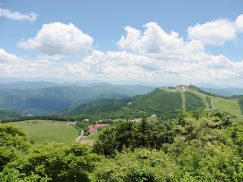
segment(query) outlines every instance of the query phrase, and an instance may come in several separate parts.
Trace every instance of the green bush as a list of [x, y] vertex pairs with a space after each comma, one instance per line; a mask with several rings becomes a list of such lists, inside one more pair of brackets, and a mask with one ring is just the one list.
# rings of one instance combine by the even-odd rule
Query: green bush
[[4, 169], [1, 175], [6, 177], [5, 178], [7, 182], [12, 178], [12, 174], [10, 171], [14, 169], [19, 174], [19, 180], [23, 180], [27, 177], [29, 178], [33, 177], [37, 177], [41, 179], [48, 179], [55, 182], [67, 182], [71, 181], [75, 182], [84, 181], [89, 181], [88, 173], [93, 171], [94, 167], [94, 162], [98, 159], [96, 155], [91, 153], [88, 147], [79, 145], [74, 145], [69, 147], [59, 144], [49, 144], [45, 145], [39, 145], [29, 150], [26, 155], [14, 161], [7, 164]]
[[175, 134], [170, 123], [159, 122], [142, 120], [141, 122], [135, 122], [131, 121], [121, 122], [103, 130], [96, 141], [94, 145], [94, 151], [99, 154], [102, 154], [106, 156], [114, 156], [116, 151], [122, 151], [122, 149], [127, 148], [132, 149], [142, 147], [146, 147], [151, 148], [160, 149], [164, 143], [172, 143]]

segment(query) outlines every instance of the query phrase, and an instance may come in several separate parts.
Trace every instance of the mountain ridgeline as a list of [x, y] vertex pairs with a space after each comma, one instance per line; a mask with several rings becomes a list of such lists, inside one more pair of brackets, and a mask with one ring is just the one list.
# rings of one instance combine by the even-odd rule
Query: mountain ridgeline
[[99, 115], [102, 117], [108, 117], [115, 118], [120, 117], [131, 118], [142, 117], [146, 117], [150, 116], [154, 114], [161, 118], [168, 119], [176, 117], [179, 111], [186, 111], [193, 112], [198, 110], [207, 109], [211, 108], [221, 110], [233, 114], [237, 115], [241, 115], [243, 111], [243, 96], [231, 97], [227, 98], [208, 93], [194, 86], [177, 86], [179, 87], [158, 88], [146, 94], [142, 95], [134, 96], [130, 98], [122, 99], [100, 99], [89, 102], [68, 110], [59, 114], [64, 115], [74, 116], [83, 115], [88, 115], [92, 114]]
[[193, 112], [199, 110], [210, 108], [216, 109], [240, 116], [243, 112], [243, 96], [233, 96], [227, 97], [209, 93], [197, 87], [191, 85], [189, 86], [166, 87], [154, 89], [154, 87], [137, 85], [115, 85], [100, 83], [73, 85], [71, 83], [57, 84], [46, 82], [34, 83], [36, 82], [20, 82], [22, 83], [8, 84], [0, 84], [0, 118], [6, 118], [17, 117], [21, 115], [55, 115], [71, 117], [93, 115], [103, 118], [135, 118], [148, 117], [154, 114], [161, 118], [168, 119], [176, 117], [179, 111], [186, 111]]
[[154, 89], [154, 88], [149, 86], [133, 85], [121, 85], [99, 84], [92, 84], [79, 86], [65, 85], [57, 85], [49, 83], [43, 83], [42, 81], [40, 85], [33, 83], [25, 83], [17, 90], [18, 86], [22, 83], [10, 84], [4, 84], [0, 85], [0, 109], [12, 111], [20, 113], [24, 115], [28, 114], [37, 115], [52, 115], [63, 110], [71, 107], [75, 107], [93, 100], [102, 99], [110, 99], [127, 98], [139, 94], [144, 94]]

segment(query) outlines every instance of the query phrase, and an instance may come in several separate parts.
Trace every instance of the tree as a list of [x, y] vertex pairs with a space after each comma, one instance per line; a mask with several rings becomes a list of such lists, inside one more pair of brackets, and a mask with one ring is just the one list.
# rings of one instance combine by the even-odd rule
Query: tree
[[15, 160], [20, 152], [26, 151], [30, 145], [30, 144], [28, 141], [26, 136], [21, 129], [17, 128], [16, 127], [3, 124], [0, 124], [0, 172], [4, 167], [4, 166], [10, 162], [11, 161]]
[[29, 178], [33, 177], [43, 179], [41, 180], [48, 179], [51, 181], [58, 182], [60, 181], [65, 182], [73, 181], [72, 182], [86, 181], [90, 181], [88, 177], [88, 173], [94, 169], [94, 162], [98, 159], [96, 155], [91, 153], [89, 147], [80, 145], [73, 145], [69, 147], [59, 144], [47, 144], [45, 145], [39, 145], [34, 147], [28, 151], [27, 155], [24, 156], [6, 165], [2, 173], [3, 177], [4, 175], [7, 180], [5, 181], [10, 181], [12, 175], [11, 171], [14, 170], [18, 172], [18, 174], [25, 174], [23, 175], [19, 175], [19, 180], [22, 180], [28, 177]]
[[151, 148], [160, 149], [164, 143], [172, 143], [175, 135], [174, 131], [171, 124], [172, 123], [149, 121], [144, 120], [140, 122], [125, 121], [127, 122], [121, 122], [104, 130], [98, 137], [94, 145], [94, 150], [96, 153], [104, 155], [109, 157], [115, 155], [116, 150], [119, 152], [126, 148], [132, 149], [142, 147], [146, 147]]

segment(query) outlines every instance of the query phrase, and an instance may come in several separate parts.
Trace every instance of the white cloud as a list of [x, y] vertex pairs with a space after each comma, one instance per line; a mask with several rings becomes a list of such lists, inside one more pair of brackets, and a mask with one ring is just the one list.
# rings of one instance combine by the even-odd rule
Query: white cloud
[[234, 23], [227, 20], [220, 19], [220, 20], [213, 21], [204, 23], [205, 24], [198, 24], [194, 26], [191, 26], [187, 29], [188, 35], [189, 38], [201, 41], [204, 45], [223, 45], [225, 42], [233, 40], [236, 36], [236, 31], [234, 25]]
[[5, 62], [9, 63], [13, 63], [19, 60], [20, 59], [16, 56], [7, 52], [3, 49], [0, 48], [0, 63]]
[[93, 41], [93, 38], [79, 30], [76, 26], [70, 23], [69, 24], [65, 24], [58, 22], [54, 22], [56, 23], [44, 24], [42, 27], [34, 38], [31, 38], [25, 41], [18, 42], [18, 46], [22, 48], [29, 49], [35, 49], [39, 50], [43, 53], [50, 55], [60, 54], [67, 55], [82, 53], [84, 53], [90, 49], [92, 45]]
[[191, 83], [207, 81], [206, 82], [233, 79], [240, 77], [242, 79], [242, 72], [243, 61], [235, 62], [231, 61], [226, 57], [221, 55], [217, 56], [206, 53], [203, 44], [197, 40], [185, 41], [175, 32], [166, 33], [159, 25], [153, 22], [145, 25], [145, 29], [143, 33], [142, 31], [131, 27], [125, 27], [126, 35], [123, 35], [117, 43], [123, 51], [109, 51], [105, 53], [98, 51], [93, 52], [90, 56], [86, 57], [80, 64], [69, 64], [69, 67], [73, 67], [79, 73], [85, 73], [85, 69], [90, 75], [97, 74], [99, 78], [108, 77], [111, 79], [144, 81], [148, 80], [148, 82], [167, 82], [169, 81], [178, 83], [183, 82]]
[[135, 53], [147, 55], [152, 56], [158, 56], [163, 57], [169, 59], [181, 54], [189, 55], [196, 52], [201, 52], [204, 48], [202, 44], [198, 41], [184, 42], [183, 38], [179, 36], [179, 34], [175, 32], [166, 33], [160, 26], [153, 22], [145, 24], [145, 30], [142, 34], [141, 31], [131, 27], [125, 27], [126, 35], [121, 37], [117, 44], [124, 50], [131, 51]]
[[236, 30], [239, 32], [243, 32], [243, 14], [242, 14], [238, 16], [235, 22], [236, 26]]
[[34, 22], [37, 18], [38, 15], [37, 14], [33, 12], [28, 14], [23, 14], [19, 12], [15, 11], [14, 11], [7, 9], [0, 8], [0, 17], [4, 17], [14, 20], [27, 20], [31, 22]]
[[188, 37], [191, 40], [196, 40], [201, 41], [203, 45], [215, 45], [219, 46], [224, 45], [227, 41], [231, 41], [235, 39], [237, 37], [237, 33], [243, 32], [243, 14], [241, 14], [233, 21], [228, 20], [224, 19], [220, 19], [208, 22], [201, 24], [197, 24], [193, 26], [191, 26], [187, 29]]
[[[51, 28], [48, 34], [42, 33], [43, 27], [33, 39], [27, 41], [32, 46], [39, 49], [44, 45], [43, 40], [49, 41], [49, 46], [53, 49], [55, 46], [58, 51], [52, 52], [41, 51], [50, 54], [38, 56], [34, 58], [20, 58], [0, 49], [0, 60], [15, 60], [14, 64], [9, 61], [4, 61], [0, 67], [0, 75], [11, 76], [44, 77], [59, 78], [73, 80], [95, 80], [119, 82], [123, 81], [152, 84], [162, 84], [169, 83], [184, 84], [205, 82], [212, 83], [224, 82], [226, 84], [230, 84], [237, 80], [237, 84], [243, 81], [243, 61], [234, 62], [222, 55], [213, 55], [206, 52], [204, 46], [200, 40], [185, 40], [175, 32], [166, 33], [158, 24], [152, 22], [144, 25], [144, 30], [140, 30], [132, 27], [125, 27], [126, 32], [117, 43], [121, 50], [117, 51], [110, 51], [104, 52], [97, 50], [90, 50], [86, 56], [77, 55], [80, 61], [66, 61], [72, 59], [73, 55], [72, 51], [68, 49], [69, 43], [63, 43], [59, 48], [56, 44], [52, 45], [60, 37], [59, 33], [56, 34], [58, 38], [53, 39], [53, 29]], [[82, 52], [87, 50], [82, 49], [74, 52]], [[80, 44], [74, 41], [75, 47]], [[64, 38], [64, 42], [68, 42], [67, 39]], [[64, 26], [69, 28], [70, 24]], [[66, 55], [58, 55], [61, 53]], [[49, 33], [51, 38], [48, 38]]]

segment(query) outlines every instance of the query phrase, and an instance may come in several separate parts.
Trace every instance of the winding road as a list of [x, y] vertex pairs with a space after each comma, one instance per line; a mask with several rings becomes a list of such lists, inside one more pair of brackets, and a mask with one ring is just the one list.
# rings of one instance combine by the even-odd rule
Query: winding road
[[84, 131], [82, 129], [80, 135], [76, 138], [75, 142], [77, 142], [83, 137]]

